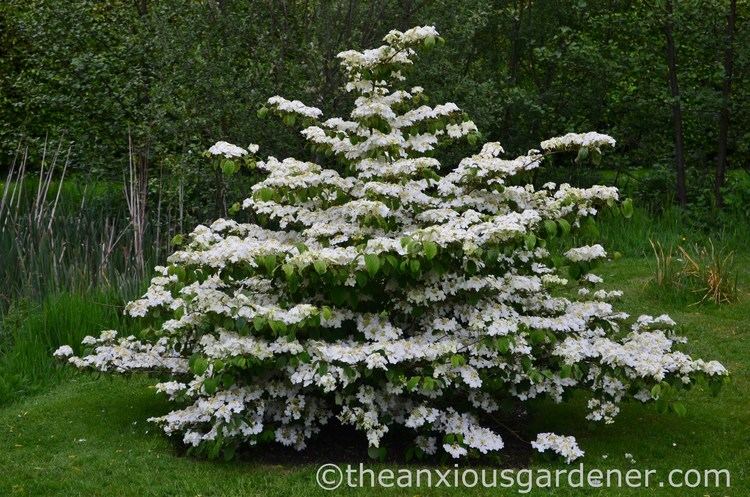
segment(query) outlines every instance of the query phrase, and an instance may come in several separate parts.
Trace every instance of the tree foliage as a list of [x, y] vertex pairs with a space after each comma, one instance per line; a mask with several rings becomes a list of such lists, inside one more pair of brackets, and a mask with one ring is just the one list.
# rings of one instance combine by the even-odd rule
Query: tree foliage
[[[269, 94], [279, 93], [317, 105], [329, 113], [341, 113], [350, 102], [332, 57], [344, 48], [370, 46], [391, 27], [403, 29], [416, 23], [433, 24], [454, 42], [446, 50], [429, 53], [418, 80], [432, 88], [437, 98], [454, 100], [471, 114], [488, 139], [502, 138], [505, 148], [519, 154], [531, 147], [538, 136], [552, 136], [579, 129], [596, 129], [617, 136], [621, 152], [612, 165], [622, 171], [659, 166], [673, 172], [674, 141], [664, 31], [667, 13], [664, 1], [649, 2], [564, 0], [434, 1], [401, 0], [248, 2], [237, 0], [137, 0], [100, 1], [9, 0], [0, 5], [0, 123], [1, 164], [9, 161], [20, 137], [65, 136], [74, 141], [77, 167], [118, 177], [127, 159], [128, 132], [150, 168], [187, 178], [196, 218], [204, 221], [219, 212], [200, 208], [216, 204], [205, 197], [217, 187], [200, 173], [197, 155], [218, 137], [240, 144], [252, 138], [266, 149], [288, 156], [304, 144], [283, 125], [259, 121], [256, 112]], [[745, 167], [750, 149], [747, 77], [749, 62], [748, 3], [738, 2], [733, 46], [735, 83], [726, 99], [722, 94], [729, 0], [687, 0], [677, 3], [673, 18], [690, 200], [697, 203], [703, 187], [712, 183], [715, 159], [719, 152], [719, 117], [727, 100], [730, 111], [726, 157], [730, 169]], [[459, 159], [468, 149], [448, 151], [447, 159]]]

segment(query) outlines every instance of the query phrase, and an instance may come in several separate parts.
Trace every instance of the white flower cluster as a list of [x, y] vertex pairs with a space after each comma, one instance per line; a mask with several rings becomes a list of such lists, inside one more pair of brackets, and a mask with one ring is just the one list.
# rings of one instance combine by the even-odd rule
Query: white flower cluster
[[532, 447], [538, 451], [543, 452], [549, 449], [563, 457], [569, 463], [578, 458], [583, 456], [584, 452], [578, 446], [574, 437], [568, 436], [563, 436], [552, 433], [539, 433], [535, 441], [531, 442]]
[[290, 101], [280, 96], [275, 96], [268, 99], [268, 104], [272, 107], [284, 112], [301, 115], [306, 117], [317, 118], [322, 115], [322, 111], [314, 107], [310, 107], [303, 104], [301, 101], [297, 100]]
[[584, 246], [572, 248], [565, 253], [565, 256], [570, 260], [574, 262], [586, 262], [607, 257], [605, 249], [601, 245], [597, 244], [592, 246]]
[[[559, 403], [574, 388], [591, 393], [589, 419], [611, 423], [623, 400], [653, 401], [652, 389], [664, 382], [690, 383], [701, 377], [717, 383], [728, 373], [721, 364], [693, 358], [673, 348], [682, 341], [672, 333], [675, 323], [666, 316], [638, 318], [627, 333], [627, 316], [611, 304], [621, 293], [592, 288], [603, 280], [590, 272], [607, 254], [601, 245], [554, 249], [545, 242], [553, 235], [559, 248], [603, 206], [619, 201], [616, 188], [600, 186], [582, 189], [565, 184], [520, 185], [516, 175], [542, 166], [546, 155], [535, 149], [517, 158], [504, 158], [502, 145], [493, 141], [452, 167], [422, 153], [477, 131], [453, 103], [426, 107], [422, 88], [398, 88], [417, 48], [439, 36], [432, 26], [387, 34], [383, 47], [339, 54], [356, 101], [348, 119], [332, 118], [320, 123], [320, 110], [276, 96], [268, 103], [281, 117], [302, 116], [302, 133], [316, 152], [330, 152], [327, 165], [270, 157], [256, 164], [266, 174], [243, 203], [258, 223], [242, 223], [224, 219], [194, 229], [183, 248], [170, 256], [166, 267], [158, 267], [146, 294], [126, 307], [127, 315], [148, 319], [158, 338], [145, 342], [107, 332], [84, 340], [86, 355], [77, 358], [67, 345], [54, 353], [79, 367], [105, 371], [164, 370], [171, 376], [156, 389], [184, 406], [153, 421], [194, 449], [213, 456], [222, 448], [273, 442], [301, 449], [328, 422], [348, 423], [361, 431], [371, 447], [381, 447], [396, 424], [413, 431], [415, 448], [428, 455], [442, 451], [454, 457], [498, 451], [505, 445], [488, 413], [498, 413], [502, 400], [547, 397]], [[545, 433], [532, 444], [539, 450], [551, 450], [570, 461], [583, 455], [573, 438]], [[603, 134], [568, 135], [543, 142], [542, 150], [615, 144]], [[220, 141], [209, 152], [231, 158], [245, 155], [245, 150]], [[576, 299], [556, 288], [581, 284]], [[580, 278], [568, 269], [578, 266]]]
[[[221, 155], [227, 158], [232, 158], [241, 157], [247, 155], [248, 151], [243, 148], [224, 141], [219, 141], [209, 148], [208, 152], [212, 155]], [[250, 146], [254, 148], [253, 152], [257, 151], [258, 145]]]
[[597, 149], [608, 148], [613, 148], [616, 142], [613, 138], [607, 135], [594, 132], [586, 133], [569, 133], [563, 136], [546, 140], [541, 143], [542, 150], [549, 151], [553, 151], [576, 150], [582, 147], [592, 147]]
[[153, 344], [139, 342], [134, 335], [117, 340], [117, 332], [113, 330], [108, 330], [101, 333], [99, 338], [89, 336], [85, 337], [82, 343], [94, 349], [91, 353], [81, 358], [73, 355], [73, 351], [68, 345], [63, 345], [52, 354], [56, 357], [65, 359], [78, 368], [90, 368], [105, 372], [110, 371], [121, 373], [131, 371], [167, 371], [177, 374], [186, 373], [188, 369], [188, 361], [168, 345], [168, 338], [161, 338]]

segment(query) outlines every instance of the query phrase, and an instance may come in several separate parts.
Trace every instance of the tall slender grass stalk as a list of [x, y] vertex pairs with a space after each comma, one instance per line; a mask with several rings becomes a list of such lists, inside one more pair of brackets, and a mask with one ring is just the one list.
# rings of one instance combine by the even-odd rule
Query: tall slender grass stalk
[[0, 298], [0, 311], [19, 298], [38, 300], [51, 293], [66, 291], [89, 291], [99, 286], [122, 285], [129, 287], [140, 284], [145, 274], [145, 268], [156, 262], [156, 252], [152, 243], [155, 227], [148, 222], [146, 207], [146, 179], [131, 162], [128, 177], [124, 184], [125, 196], [115, 183], [78, 177], [70, 178], [71, 145], [61, 141], [53, 147], [46, 139], [40, 152], [41, 162], [35, 169], [31, 164], [32, 156], [28, 145], [20, 145], [0, 191]]
[[124, 190], [129, 216], [130, 224], [133, 229], [133, 247], [136, 265], [139, 272], [143, 274], [145, 270], [144, 245], [144, 239], [146, 227], [147, 186], [148, 182], [147, 169], [142, 160], [137, 160], [133, 150], [132, 138], [129, 133], [128, 140], [129, 151], [128, 166], [128, 177], [124, 184]]

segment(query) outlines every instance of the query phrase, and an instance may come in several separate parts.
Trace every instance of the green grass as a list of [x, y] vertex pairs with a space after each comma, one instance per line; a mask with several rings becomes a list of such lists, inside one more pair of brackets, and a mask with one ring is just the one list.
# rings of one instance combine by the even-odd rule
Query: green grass
[[134, 323], [123, 318], [122, 311], [124, 302], [138, 294], [139, 290], [112, 289], [108, 291], [92, 291], [84, 293], [61, 293], [49, 295], [39, 303], [28, 300], [16, 300], [5, 313], [0, 312], [0, 405], [39, 392], [69, 376], [72, 371], [59, 368], [50, 354], [61, 345], [69, 344], [78, 349], [82, 338], [87, 335], [97, 335], [104, 329], [117, 329], [126, 334], [135, 332]]
[[[270, 465], [261, 461], [211, 462], [180, 456], [170, 442], [144, 419], [167, 412], [170, 405], [147, 387], [152, 380], [143, 377], [117, 378], [76, 375], [48, 392], [0, 409], [0, 426], [4, 434], [0, 439], [0, 495], [55, 496], [307, 496], [330, 495], [314, 483], [316, 466]], [[720, 359], [733, 372], [733, 381], [716, 399], [699, 389], [684, 398], [688, 409], [686, 417], [657, 413], [652, 407], [634, 403], [626, 405], [614, 425], [592, 427], [583, 421], [585, 412], [582, 398], [560, 406], [541, 401], [530, 406], [532, 430], [575, 434], [587, 456], [582, 460], [588, 468], [654, 468], [662, 479], [672, 468], [726, 468], [732, 472], [731, 489], [580, 489], [562, 488], [552, 491], [534, 491], [529, 495], [584, 496], [743, 496], [750, 495], [749, 467], [750, 453], [750, 386], [748, 324], [750, 320], [750, 297], [745, 290], [738, 303], [721, 307], [710, 306], [690, 307], [674, 300], [663, 301], [645, 288], [650, 268], [644, 259], [624, 259], [603, 267], [600, 273], [627, 292], [621, 307], [632, 312], [669, 313], [680, 323], [682, 332], [691, 339], [686, 350], [702, 357]], [[332, 494], [361, 496], [376, 493], [398, 495], [518, 495], [514, 490], [421, 489], [408, 490], [388, 489], [344, 489]], [[538, 460], [531, 467], [566, 468], [564, 464]], [[747, 257], [740, 260], [741, 284], [748, 280]], [[623, 458], [626, 452], [632, 453], [637, 462], [632, 466]]]
[[681, 245], [707, 245], [709, 237], [713, 241], [716, 247], [747, 254], [748, 249], [747, 242], [750, 238], [750, 226], [742, 215], [716, 217], [712, 219], [712, 225], [707, 227], [692, 219], [690, 212], [684, 212], [675, 206], [658, 215], [651, 214], [643, 208], [636, 206], [632, 217], [627, 219], [619, 215], [615, 216], [605, 211], [599, 221], [600, 233], [595, 237], [595, 241], [602, 244], [610, 252], [618, 251], [627, 256], [637, 258], [654, 256], [650, 241], [659, 242], [665, 247]]

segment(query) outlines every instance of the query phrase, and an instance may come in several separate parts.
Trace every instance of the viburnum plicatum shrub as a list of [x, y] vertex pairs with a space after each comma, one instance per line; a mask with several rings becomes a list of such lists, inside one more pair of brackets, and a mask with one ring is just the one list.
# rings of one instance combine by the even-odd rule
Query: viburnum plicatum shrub
[[[587, 419], [612, 423], [623, 400], [654, 401], [681, 414], [685, 407], [675, 401], [675, 392], [702, 379], [719, 386], [728, 374], [722, 364], [695, 359], [672, 348], [680, 339], [669, 316], [629, 318], [610, 303], [620, 293], [594, 289], [603, 280], [591, 271], [607, 255], [602, 245], [571, 246], [573, 234], [585, 228], [601, 208], [631, 210], [630, 204], [620, 205], [616, 188], [600, 186], [584, 189], [549, 183], [537, 190], [523, 180], [551, 154], [576, 153], [578, 158], [598, 157], [616, 141], [599, 133], [571, 134], [541, 142], [540, 149], [508, 159], [499, 143], [488, 143], [455, 166], [438, 163], [432, 152], [466, 138], [473, 145], [479, 136], [474, 123], [452, 102], [430, 107], [422, 87], [401, 88], [418, 48], [443, 43], [434, 27], [416, 27], [405, 32], [391, 31], [380, 48], [339, 53], [355, 102], [350, 117], [323, 119], [321, 110], [276, 96], [259, 112], [279, 115], [288, 125], [299, 125], [312, 150], [326, 165], [289, 158], [257, 160], [255, 144], [246, 149], [221, 141], [208, 151], [230, 173], [242, 166], [266, 174], [242, 204], [256, 222], [244, 224], [224, 218], [196, 228], [153, 279], [145, 296], [126, 305], [127, 315], [146, 319], [145, 338], [118, 338], [114, 330], [84, 340], [85, 354], [78, 358], [67, 345], [56, 352], [77, 367], [116, 372], [165, 370], [171, 378], [155, 387], [179, 405], [172, 413], [151, 420], [201, 454], [232, 454], [238, 446], [274, 442], [300, 449], [325, 425], [335, 419], [364, 433], [372, 456], [384, 455], [386, 435], [396, 427], [413, 433], [412, 455], [422, 456], [444, 451], [455, 457], [501, 450], [504, 444], [492, 421], [504, 400], [548, 397], [558, 402], [575, 389], [589, 392]], [[573, 437], [541, 432], [531, 446], [553, 452], [570, 461], [584, 454]]]

